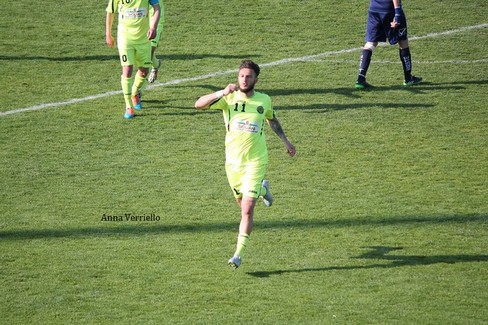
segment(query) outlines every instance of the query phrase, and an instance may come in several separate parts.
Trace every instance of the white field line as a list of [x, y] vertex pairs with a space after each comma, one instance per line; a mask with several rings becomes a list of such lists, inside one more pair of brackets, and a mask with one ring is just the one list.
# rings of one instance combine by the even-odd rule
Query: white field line
[[[437, 64], [471, 64], [488, 63], [488, 58], [484, 59], [470, 60], [460, 60], [456, 59], [452, 60], [436, 61], [412, 61], [413, 63], [418, 64], [432, 65]], [[350, 60], [328, 59], [316, 59], [312, 60], [308, 60], [308, 62], [315, 62], [322, 63], [326, 62], [333, 63], [343, 63], [358, 64], [358, 60]], [[400, 60], [396, 61], [380, 60], [372, 60], [371, 62], [375, 64], [401, 64]]]
[[[112, 91], [80, 98], [75, 98], [60, 102], [46, 103], [24, 108], [15, 109], [10, 111], [0, 112], [0, 116], [4, 116], [54, 107], [65, 106], [73, 104], [107, 97], [122, 94], [121, 90], [117, 91]], [[332, 51], [306, 56], [295, 58], [288, 58], [268, 63], [260, 64], [261, 67], [270, 67], [288, 64], [296, 62], [310, 61], [314, 61], [324, 57], [349, 53], [361, 50], [361, 46], [356, 48], [346, 49], [336, 51]], [[218, 76], [232, 74], [237, 72], [237, 69], [228, 70], [215, 72], [193, 77], [180, 79], [159, 83], [158, 82], [147, 87], [148, 90], [155, 88], [195, 81], [207, 79]], [[410, 41], [439, 37], [472, 30], [488, 27], [488, 23], [480, 24], [480, 25], [468, 26], [442, 32], [428, 34], [420, 36], [414, 36], [409, 38]]]

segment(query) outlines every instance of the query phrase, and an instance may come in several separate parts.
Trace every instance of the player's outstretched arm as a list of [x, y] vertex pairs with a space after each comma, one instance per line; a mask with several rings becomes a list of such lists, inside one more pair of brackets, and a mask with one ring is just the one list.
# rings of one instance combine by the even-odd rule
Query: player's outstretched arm
[[271, 120], [267, 120], [267, 122], [270, 127], [275, 133], [283, 142], [287, 150], [288, 154], [292, 157], [296, 154], [296, 150], [294, 146], [287, 138], [278, 119], [275, 117]]
[[195, 108], [198, 109], [203, 109], [207, 108], [213, 103], [223, 97], [237, 90], [239, 85], [235, 84], [229, 84], [222, 90], [202, 96], [195, 102]]

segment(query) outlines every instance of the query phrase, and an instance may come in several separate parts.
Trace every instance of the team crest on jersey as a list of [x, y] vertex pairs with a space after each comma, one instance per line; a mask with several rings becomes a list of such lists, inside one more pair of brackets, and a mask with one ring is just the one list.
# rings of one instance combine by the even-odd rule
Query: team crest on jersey
[[257, 108], [257, 112], [261, 114], [265, 113], [264, 112], [264, 108], [262, 106], [258, 106]]

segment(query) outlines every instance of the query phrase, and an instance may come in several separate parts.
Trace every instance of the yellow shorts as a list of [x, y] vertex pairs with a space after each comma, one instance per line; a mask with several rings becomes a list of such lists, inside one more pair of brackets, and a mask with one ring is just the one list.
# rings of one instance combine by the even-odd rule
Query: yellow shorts
[[151, 54], [151, 44], [148, 40], [148, 42], [140, 44], [128, 44], [121, 42], [118, 43], [118, 47], [121, 65], [124, 66], [132, 65], [138, 67], [144, 67], [148, 68], [152, 65]]
[[244, 196], [258, 198], [261, 194], [262, 182], [265, 176], [267, 164], [246, 164], [246, 165], [237, 167], [230, 164], [226, 164], [226, 172], [229, 184], [233, 192], [235, 198], [241, 198]]

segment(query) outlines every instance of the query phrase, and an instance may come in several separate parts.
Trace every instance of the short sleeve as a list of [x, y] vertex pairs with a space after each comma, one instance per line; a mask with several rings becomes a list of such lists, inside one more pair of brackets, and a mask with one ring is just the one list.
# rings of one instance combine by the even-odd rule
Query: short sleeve
[[211, 104], [209, 105], [209, 109], [218, 110], [223, 110], [227, 107], [227, 103], [224, 95], [224, 97], [221, 98], [215, 101]]
[[266, 119], [270, 120], [274, 119], [275, 115], [275, 112], [273, 107], [271, 98], [268, 96], [266, 104], [266, 109], [265, 113]]

